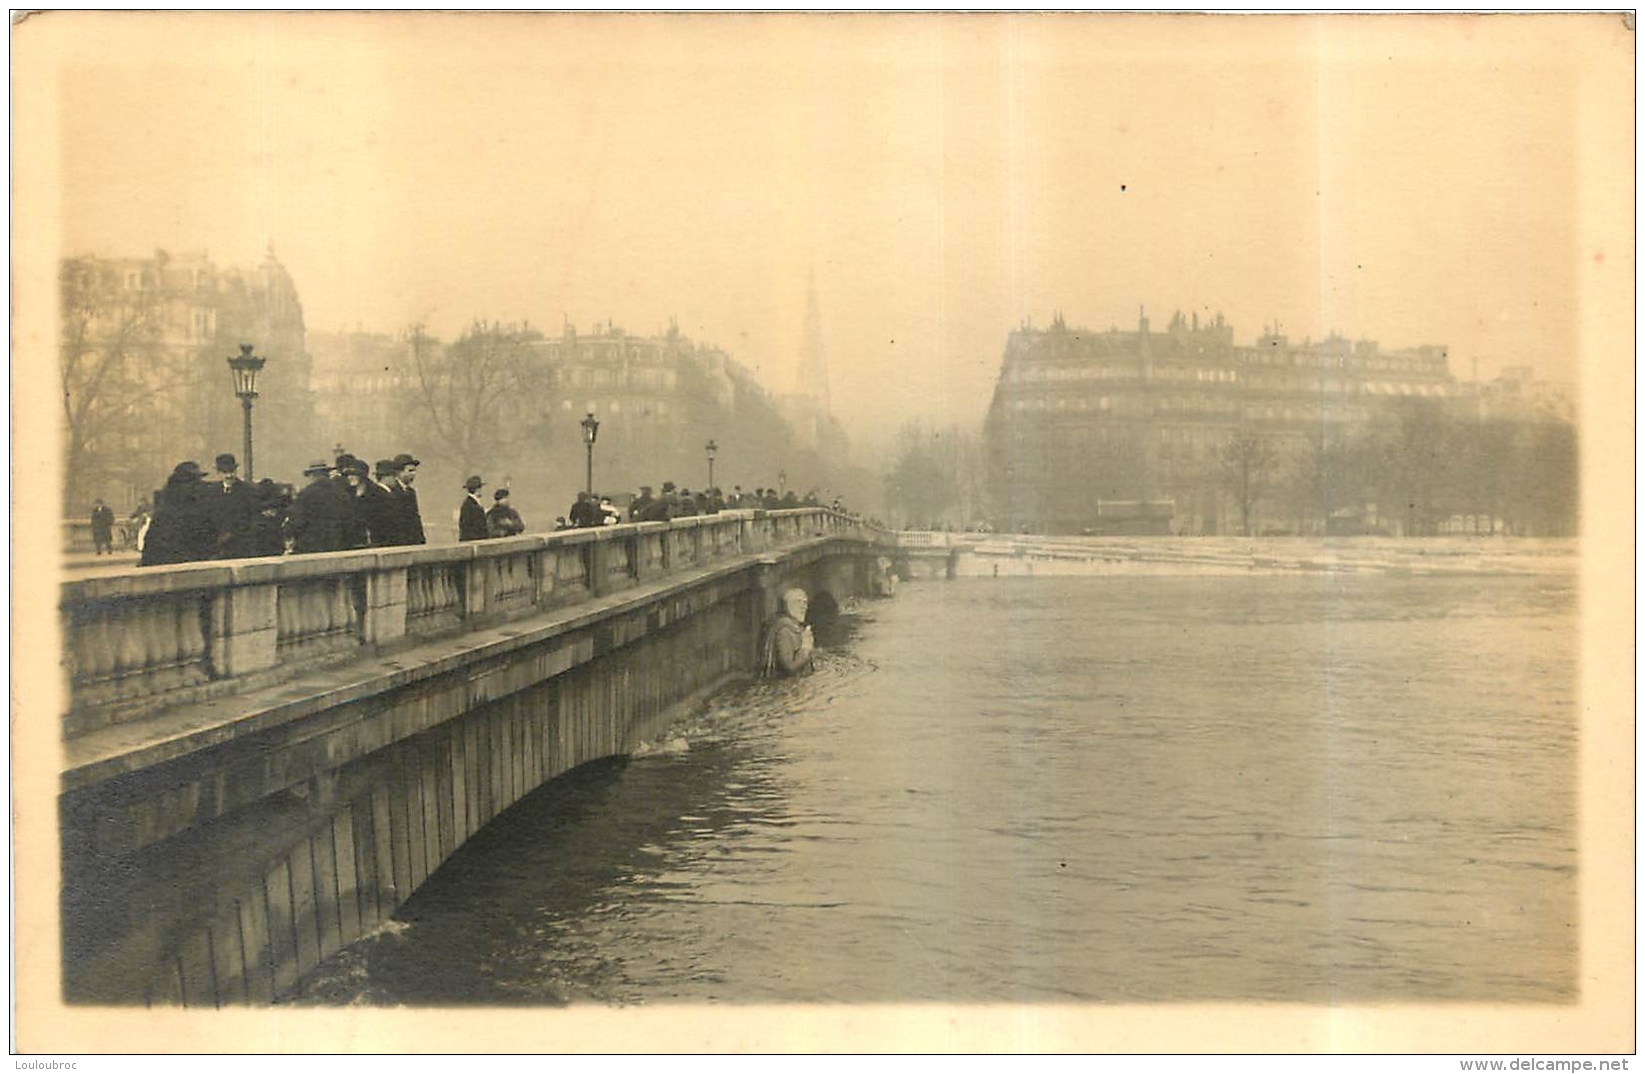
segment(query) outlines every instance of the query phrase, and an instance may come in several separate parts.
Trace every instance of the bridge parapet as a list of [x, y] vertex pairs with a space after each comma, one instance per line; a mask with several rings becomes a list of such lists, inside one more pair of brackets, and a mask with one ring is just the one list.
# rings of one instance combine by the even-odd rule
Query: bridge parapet
[[307, 670], [434, 637], [468, 632], [609, 595], [655, 577], [711, 567], [717, 561], [827, 535], [872, 539], [879, 534], [860, 520], [824, 507], [778, 511], [731, 511], [713, 515], [446, 545], [359, 550], [136, 569], [70, 580], [61, 586], [67, 738], [153, 713], [158, 709], [273, 685]]

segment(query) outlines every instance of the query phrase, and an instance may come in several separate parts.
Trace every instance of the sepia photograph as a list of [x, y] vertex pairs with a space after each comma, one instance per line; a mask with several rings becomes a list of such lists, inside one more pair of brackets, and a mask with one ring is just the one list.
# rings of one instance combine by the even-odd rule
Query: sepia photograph
[[18, 1053], [561, 1052], [1630, 1053], [1634, 1052], [1634, 14], [51, 12], [47, 11], [12, 15], [13, 903]]

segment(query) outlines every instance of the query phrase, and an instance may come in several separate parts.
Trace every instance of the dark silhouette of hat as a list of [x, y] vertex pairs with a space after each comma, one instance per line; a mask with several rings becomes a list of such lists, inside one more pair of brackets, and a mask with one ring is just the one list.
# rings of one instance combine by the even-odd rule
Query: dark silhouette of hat
[[355, 458], [351, 458], [347, 467], [348, 471], [359, 474], [363, 476], [369, 476], [370, 472], [370, 466], [365, 461]]
[[476, 475], [471, 475], [464, 483], [464, 488], [471, 492], [475, 491], [482, 487], [484, 483], [480, 476]]
[[223, 453], [216, 456], [214, 463], [217, 471], [226, 473], [237, 470], [237, 461], [234, 455], [227, 453]]
[[387, 474], [396, 472], [398, 468], [392, 460], [388, 459], [380, 459], [375, 464], [375, 471], [377, 476], [382, 476]]
[[420, 465], [420, 461], [407, 453], [401, 453], [396, 455], [392, 461], [395, 468], [399, 469], [409, 466], [416, 466]]
[[505, 488], [495, 490], [494, 495], [494, 500], [501, 500], [507, 498], [510, 494], [509, 490]]
[[328, 463], [323, 460], [315, 460], [306, 466], [302, 472], [305, 476], [317, 473], [327, 473], [332, 468], [332, 464]]

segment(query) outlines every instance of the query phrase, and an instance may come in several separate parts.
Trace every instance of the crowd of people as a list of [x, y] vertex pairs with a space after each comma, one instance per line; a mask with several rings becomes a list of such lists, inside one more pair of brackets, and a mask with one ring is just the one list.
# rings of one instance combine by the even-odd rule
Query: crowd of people
[[[758, 509], [772, 510], [823, 506], [814, 489], [802, 498], [792, 490], [782, 493], [773, 488], [758, 488], [746, 493], [739, 484], [727, 495], [719, 486], [697, 491], [677, 487], [673, 481], [664, 481], [658, 494], [651, 485], [644, 485], [630, 499], [626, 509], [620, 508], [609, 497], [587, 492], [579, 493], [567, 514], [556, 519], [556, 530], [617, 524], [621, 522], [664, 521], [675, 518], [713, 515], [725, 510]], [[830, 506], [835, 510], [844, 510], [837, 496]]]
[[414, 484], [418, 460], [407, 454], [379, 461], [374, 468], [345, 451], [331, 462], [315, 461], [303, 470], [307, 485], [296, 492], [267, 478], [253, 484], [238, 477], [238, 462], [232, 454], [217, 455], [211, 475], [191, 460], [178, 464], [157, 496], [153, 513], [137, 537], [143, 565], [280, 555], [286, 552], [319, 552], [379, 546], [422, 544], [425, 540]]
[[[144, 505], [132, 516], [141, 565], [151, 565], [422, 544], [428, 542], [414, 485], [420, 461], [407, 452], [370, 464], [340, 449], [333, 461], [316, 460], [303, 470], [307, 484], [297, 491], [266, 478], [253, 484], [239, 478], [237, 458], [227, 453], [216, 456], [211, 474], [192, 461], [178, 464], [157, 496], [151, 516]], [[556, 519], [556, 530], [716, 514], [721, 511], [756, 508], [771, 510], [823, 505], [814, 491], [804, 496], [765, 487], [746, 492], [736, 485], [729, 495], [717, 487], [694, 492], [666, 480], [659, 495], [645, 485], [620, 509], [609, 496], [580, 492], [567, 515]], [[482, 496], [483, 478], [473, 474], [464, 483], [464, 496], [457, 514], [457, 537], [461, 542], [523, 534], [527, 526], [505, 487], [494, 490], [488, 504]], [[97, 552], [112, 551], [113, 511], [99, 500], [92, 511], [92, 531]], [[837, 497], [831, 507], [843, 510]]]

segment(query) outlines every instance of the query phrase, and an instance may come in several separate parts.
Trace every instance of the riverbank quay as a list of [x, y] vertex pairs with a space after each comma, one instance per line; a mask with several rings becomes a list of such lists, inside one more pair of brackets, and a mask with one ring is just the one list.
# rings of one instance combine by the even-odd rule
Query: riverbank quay
[[1392, 575], [1472, 575], [1575, 574], [1581, 562], [1576, 540], [1495, 537], [1387, 538], [1078, 537], [903, 531], [895, 534], [894, 571], [904, 580], [1033, 576], [1182, 575], [1216, 576], [1262, 574], [1370, 572]]

